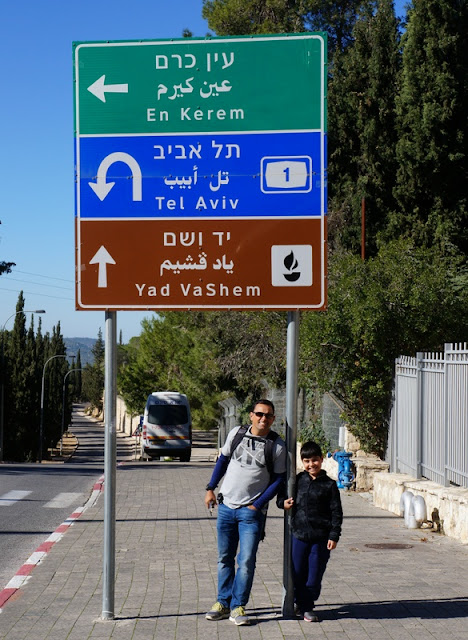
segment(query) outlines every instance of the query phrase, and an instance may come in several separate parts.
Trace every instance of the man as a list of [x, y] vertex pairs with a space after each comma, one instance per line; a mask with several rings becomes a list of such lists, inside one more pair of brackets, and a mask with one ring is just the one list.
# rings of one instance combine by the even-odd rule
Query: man
[[[263, 533], [268, 503], [276, 494], [286, 469], [286, 449], [284, 441], [271, 431], [275, 416], [273, 402], [262, 398], [254, 405], [250, 415], [251, 424], [233, 451], [231, 447], [240, 427], [230, 431], [206, 488], [205, 503], [211, 510], [216, 504], [215, 489], [223, 476], [222, 494], [219, 494], [219, 506], [217, 522], [218, 557], [218, 599], [206, 616], [208, 620], [216, 621], [228, 618], [237, 625], [246, 625], [250, 623], [245, 611], [253, 582], [258, 545]], [[236, 555], [238, 567], [235, 571]]]

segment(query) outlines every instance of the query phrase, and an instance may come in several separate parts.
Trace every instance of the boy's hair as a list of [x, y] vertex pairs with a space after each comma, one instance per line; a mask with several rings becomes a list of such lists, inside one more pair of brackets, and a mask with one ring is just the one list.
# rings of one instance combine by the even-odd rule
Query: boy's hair
[[323, 457], [321, 447], [317, 443], [312, 441], [307, 441], [309, 442], [304, 443], [301, 448], [300, 453], [301, 459], [307, 458], [318, 457]]
[[252, 404], [252, 406], [251, 411], [254, 412], [256, 406], [260, 404], [263, 404], [270, 407], [272, 410], [273, 414], [275, 413], [275, 409], [274, 405], [272, 401], [267, 399], [260, 399], [256, 401]]

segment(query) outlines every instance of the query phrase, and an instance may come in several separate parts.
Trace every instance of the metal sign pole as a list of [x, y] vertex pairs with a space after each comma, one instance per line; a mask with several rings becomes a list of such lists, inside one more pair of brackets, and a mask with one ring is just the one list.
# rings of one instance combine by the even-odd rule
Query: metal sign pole
[[105, 424], [104, 488], [104, 541], [103, 564], [103, 600], [102, 619], [114, 619], [115, 573], [115, 511], [116, 489], [116, 375], [117, 327], [116, 312], [105, 311], [105, 390], [104, 402]]
[[[297, 420], [298, 374], [299, 321], [300, 317], [300, 311], [288, 311], [287, 343], [286, 397], [286, 417], [287, 477], [287, 491], [288, 497], [292, 496], [295, 488], [296, 464]], [[284, 618], [294, 618], [294, 592], [292, 575], [291, 552], [291, 511], [286, 511], [284, 517], [284, 542], [283, 565], [283, 600], [282, 613]]]

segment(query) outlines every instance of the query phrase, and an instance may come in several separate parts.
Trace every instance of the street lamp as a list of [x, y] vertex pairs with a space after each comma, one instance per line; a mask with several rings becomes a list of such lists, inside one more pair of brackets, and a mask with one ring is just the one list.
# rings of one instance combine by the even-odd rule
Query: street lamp
[[80, 371], [84, 370], [81, 368], [74, 368], [67, 372], [64, 377], [63, 384], [63, 388], [62, 411], [62, 425], [61, 430], [60, 451], [60, 455], [62, 455], [63, 447], [64, 424], [65, 404], [65, 398], [66, 380], [69, 375], [74, 372]]
[[5, 322], [2, 327], [1, 350], [1, 378], [0, 401], [0, 462], [2, 462], [4, 458], [3, 446], [4, 424], [4, 334], [6, 325], [10, 319], [21, 313], [30, 313], [43, 314], [47, 312], [44, 310], [24, 310], [22, 311], [18, 311], [10, 315]]
[[50, 357], [45, 363], [43, 367], [42, 383], [41, 390], [41, 399], [40, 416], [39, 451], [39, 457], [38, 462], [41, 463], [42, 461], [43, 433], [43, 425], [44, 403], [44, 398], [45, 376], [45, 372], [46, 366], [52, 359], [61, 357], [64, 358], [68, 357], [64, 354], [57, 354]]

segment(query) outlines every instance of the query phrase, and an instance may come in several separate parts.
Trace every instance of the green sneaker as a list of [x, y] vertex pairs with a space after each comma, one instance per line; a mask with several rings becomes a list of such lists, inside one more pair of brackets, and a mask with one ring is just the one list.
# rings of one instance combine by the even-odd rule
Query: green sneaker
[[244, 625], [249, 625], [250, 621], [245, 612], [244, 607], [238, 606], [230, 612], [229, 621], [234, 622], [237, 626]]
[[230, 613], [229, 607], [224, 606], [223, 604], [218, 601], [212, 606], [211, 610], [206, 613], [205, 617], [207, 620], [216, 621], [228, 618]]

